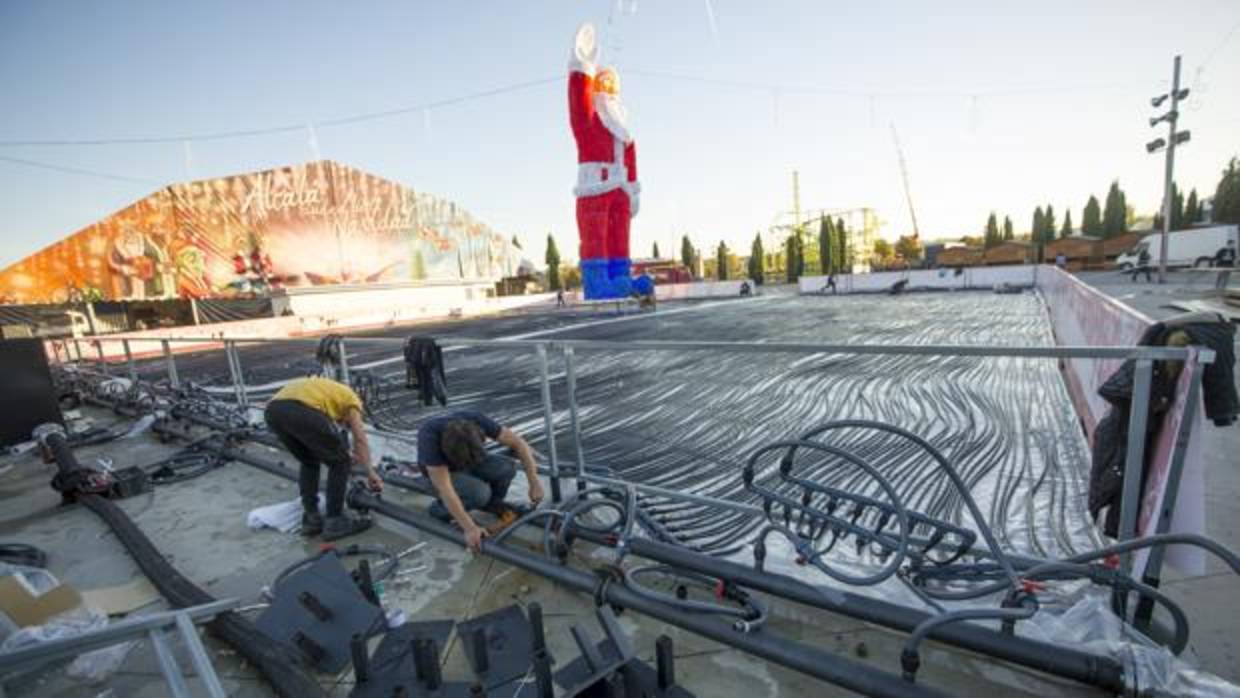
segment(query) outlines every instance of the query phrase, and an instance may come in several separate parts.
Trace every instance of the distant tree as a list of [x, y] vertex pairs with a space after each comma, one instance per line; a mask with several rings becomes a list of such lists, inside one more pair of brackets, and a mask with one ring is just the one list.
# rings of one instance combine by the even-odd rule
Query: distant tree
[[909, 265], [919, 264], [924, 255], [924, 249], [919, 238], [911, 235], [899, 237], [895, 245], [895, 251], [898, 255], [902, 256]]
[[547, 267], [547, 279], [550, 290], [554, 291], [558, 291], [562, 289], [560, 274], [560, 255], [554, 237], [548, 233], [545, 260]]
[[1184, 217], [1184, 224], [1189, 225], [1200, 222], [1202, 212], [1195, 187], [1190, 192], [1185, 208]]
[[1041, 244], [1044, 226], [1044, 214], [1042, 209], [1039, 205], [1035, 210], [1033, 217], [1031, 231], [1031, 241], [1036, 245]]
[[832, 222], [830, 218], [826, 216], [822, 216], [820, 220], [819, 236], [818, 239], [819, 245], [820, 273], [824, 275], [834, 273], [832, 252], [834, 231]]
[[657, 241], [653, 243], [652, 250], [652, 258], [656, 259], [660, 258], [660, 253], [658, 243]]
[[1042, 235], [1040, 242], [1044, 244], [1054, 241], [1056, 232], [1056, 224], [1054, 211], [1052, 205], [1048, 204], [1044, 213]]
[[518, 237], [514, 234], [511, 245], [518, 249], [523, 249], [519, 241]]
[[1099, 203], [1096, 197], [1091, 195], [1083, 211], [1081, 230], [1081, 234], [1085, 236], [1102, 237], [1104, 233], [1104, 229], [1100, 207]]
[[799, 250], [799, 234], [795, 231], [785, 240], [785, 275], [787, 283], [796, 283], [799, 278], [798, 270], [800, 269]]
[[967, 247], [976, 248], [984, 245], [984, 239], [979, 236], [966, 236], [968, 235], [960, 237], [960, 242]]
[[999, 231], [996, 215], [993, 211], [989, 214], [986, 224], [983, 239], [985, 248], [989, 249], [997, 244], [1001, 241], [1001, 235]]
[[1014, 239], [1014, 234], [1013, 225], [1010, 217], [1005, 215], [1002, 230], [1003, 240], [1009, 241]]
[[681, 260], [684, 266], [688, 268], [691, 274], [694, 273], [694, 248], [688, 236], [683, 234], [681, 248]]
[[1240, 223], [1240, 160], [1234, 157], [1229, 162], [1226, 170], [1224, 170], [1215, 191], [1212, 213], [1212, 221], [1216, 223]]
[[576, 289], [580, 288], [582, 284], [581, 279], [581, 273], [578, 267], [569, 265], [563, 268], [562, 279], [563, 288], [568, 289]]
[[725, 243], [721, 241], [717, 249], [716, 263], [717, 273], [717, 278], [721, 281], [728, 280], [729, 276], [729, 270], [728, 251]]
[[837, 263], [837, 270], [842, 273], [851, 273], [853, 264], [852, 253], [850, 242], [850, 236], [842, 217], [836, 217], [835, 232], [837, 240], [837, 253], [835, 256]]
[[764, 281], [765, 265], [765, 256], [760, 233], [757, 233], [751, 247], [751, 252], [748, 264], [748, 276], [757, 284], [762, 284]]
[[890, 265], [894, 256], [893, 245], [883, 238], [879, 238], [874, 241], [873, 250], [874, 254], [882, 268], [885, 268]]
[[1071, 209], [1065, 210], [1065, 215], [1059, 237], [1064, 238], [1068, 237], [1072, 234], [1073, 229], [1071, 213]]
[[1126, 198], [1119, 186], [1117, 181], [1113, 181], [1108, 191], [1102, 215], [1103, 237], [1108, 239], [1124, 233], [1127, 227]]

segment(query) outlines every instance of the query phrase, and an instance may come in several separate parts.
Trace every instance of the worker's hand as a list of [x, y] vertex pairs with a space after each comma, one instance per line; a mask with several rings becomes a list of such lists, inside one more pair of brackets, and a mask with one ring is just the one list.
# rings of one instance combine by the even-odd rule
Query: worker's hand
[[466, 546], [471, 552], [480, 553], [481, 547], [482, 539], [488, 537], [487, 532], [483, 529], [472, 522], [470, 527], [464, 531]]
[[374, 470], [370, 469], [367, 474], [366, 478], [369, 489], [374, 492], [382, 492], [384, 486], [384, 482], [378, 473]]
[[539, 479], [535, 478], [530, 480], [528, 491], [528, 499], [536, 508], [544, 498], [544, 491], [541, 483]]

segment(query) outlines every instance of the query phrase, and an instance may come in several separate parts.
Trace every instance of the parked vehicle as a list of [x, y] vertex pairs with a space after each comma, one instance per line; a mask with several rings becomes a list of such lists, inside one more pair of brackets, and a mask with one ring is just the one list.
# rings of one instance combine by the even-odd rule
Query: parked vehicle
[[[1213, 226], [1175, 231], [1168, 234], [1167, 267], [1207, 267], [1212, 265], [1216, 255], [1224, 248], [1229, 240], [1240, 246], [1240, 225], [1217, 225]], [[1146, 236], [1129, 251], [1118, 256], [1116, 260], [1117, 269], [1128, 271], [1137, 266], [1142, 249], [1148, 250], [1152, 266], [1158, 266], [1160, 254], [1160, 233], [1154, 233]]]

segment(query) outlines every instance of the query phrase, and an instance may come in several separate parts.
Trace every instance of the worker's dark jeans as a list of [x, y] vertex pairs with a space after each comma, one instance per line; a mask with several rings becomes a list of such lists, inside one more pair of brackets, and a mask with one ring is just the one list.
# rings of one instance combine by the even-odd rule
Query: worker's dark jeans
[[[492, 454], [480, 465], [467, 472], [462, 471], [452, 472], [450, 476], [453, 487], [466, 511], [483, 510], [493, 510], [504, 501], [511, 483], [516, 473], [516, 460], [505, 456]], [[429, 509], [429, 513], [441, 520], [451, 520], [451, 515], [438, 497]]]
[[303, 508], [308, 512], [317, 512], [317, 497], [321, 465], [326, 465], [328, 470], [325, 496], [327, 517], [342, 515], [345, 495], [351, 468], [352, 459], [347, 444], [336, 425], [327, 415], [296, 400], [273, 400], [265, 408], [265, 419], [269, 428], [300, 464], [299, 490]]

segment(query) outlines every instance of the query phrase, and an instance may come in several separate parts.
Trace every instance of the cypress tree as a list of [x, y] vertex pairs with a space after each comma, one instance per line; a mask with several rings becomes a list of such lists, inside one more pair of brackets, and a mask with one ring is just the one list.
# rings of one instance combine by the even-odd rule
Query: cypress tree
[[765, 255], [761, 239], [761, 234], [757, 232], [751, 247], [751, 252], [748, 265], [748, 276], [757, 284], [762, 284], [764, 281], [765, 263]]
[[560, 255], [554, 237], [548, 233], [545, 260], [547, 267], [547, 279], [550, 290], [555, 291], [561, 290], [562, 286], [559, 272], [560, 262]]

